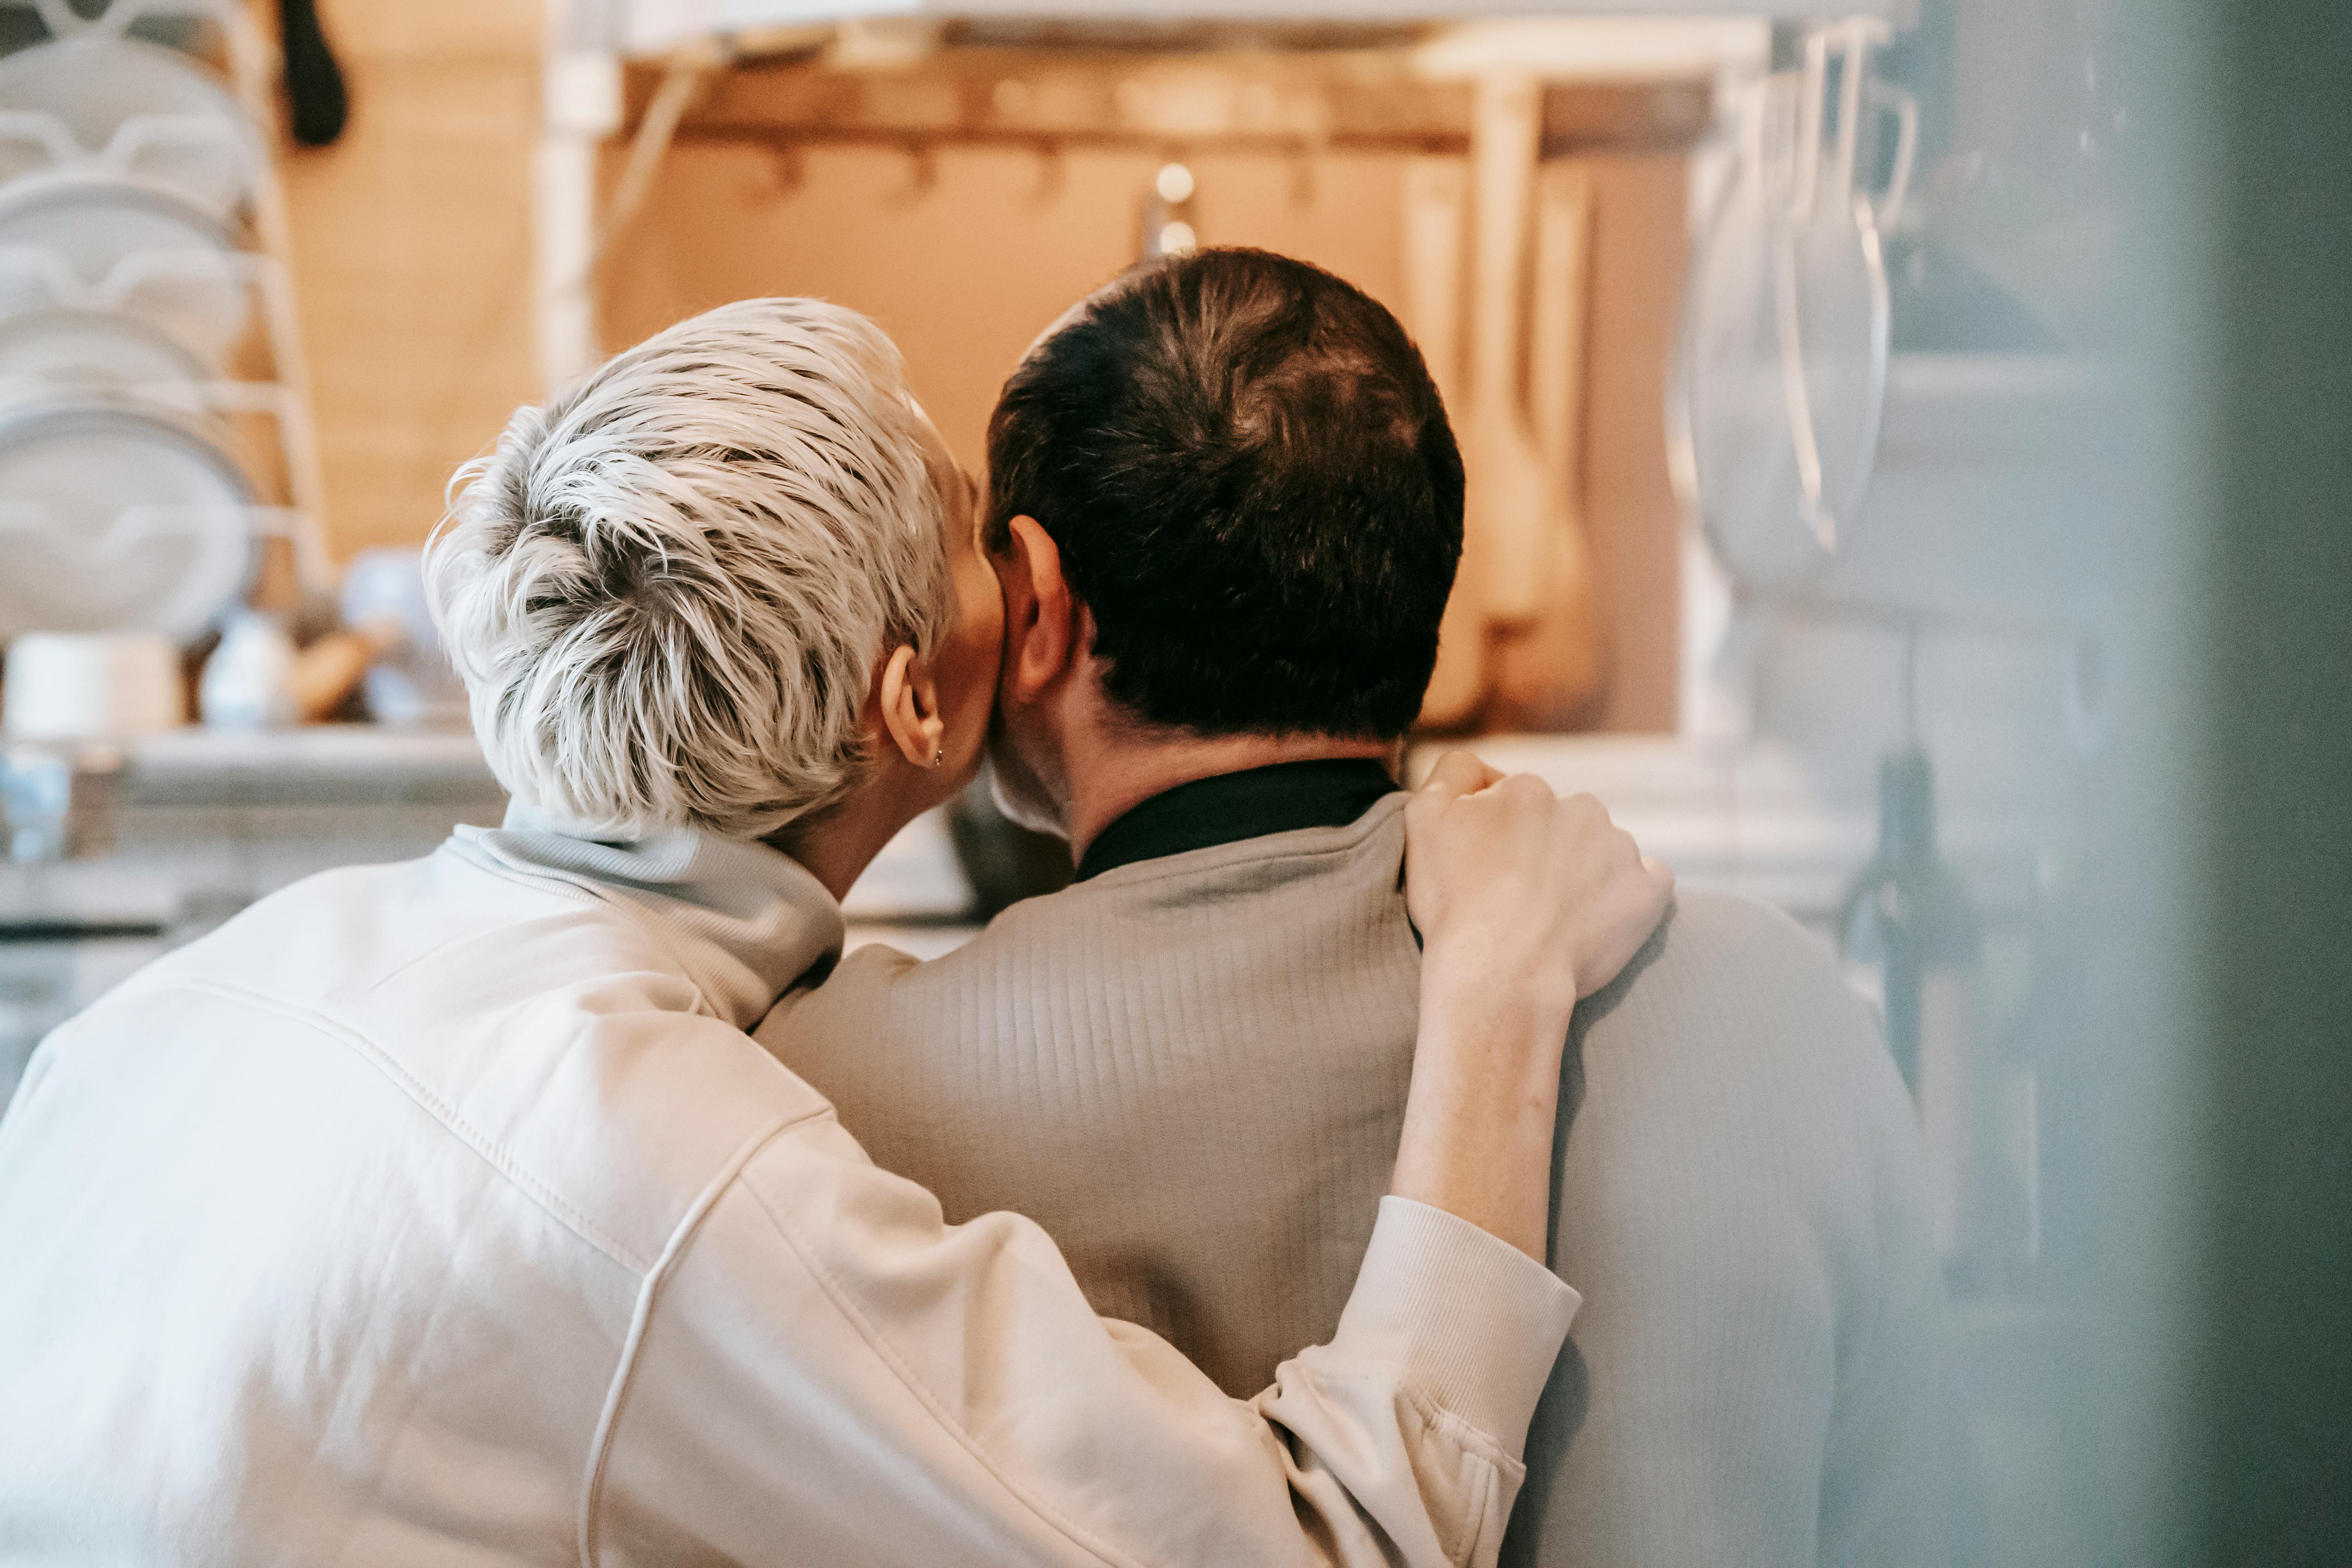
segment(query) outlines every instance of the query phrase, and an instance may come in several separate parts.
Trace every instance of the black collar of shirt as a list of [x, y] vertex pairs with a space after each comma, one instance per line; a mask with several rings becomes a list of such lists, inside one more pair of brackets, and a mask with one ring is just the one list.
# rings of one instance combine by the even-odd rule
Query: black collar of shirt
[[1327, 758], [1281, 763], [1188, 782], [1146, 800], [1113, 821], [1089, 845], [1076, 869], [1080, 883], [1119, 866], [1279, 832], [1352, 824], [1380, 800], [1399, 788], [1384, 763], [1368, 758]]

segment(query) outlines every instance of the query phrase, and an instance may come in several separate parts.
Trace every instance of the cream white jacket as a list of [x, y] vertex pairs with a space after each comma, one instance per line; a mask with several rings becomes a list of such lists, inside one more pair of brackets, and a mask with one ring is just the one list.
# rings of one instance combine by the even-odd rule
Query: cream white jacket
[[1576, 1307], [1575, 1294], [1511, 1247], [1432, 1208], [1384, 1199], [1357, 1289], [1329, 1344], [1302, 1351], [1254, 1401], [1230, 1399], [1160, 1339], [1091, 1312], [1049, 1238], [1010, 1213], [947, 1228], [928, 1192], [873, 1166], [825, 1100], [743, 1032], [789, 985], [839, 950], [840, 914], [813, 877], [772, 851], [688, 834], [612, 848], [544, 832], [519, 817], [499, 831], [465, 831], [425, 861], [314, 877], [145, 971], [46, 1041], [0, 1127], [0, 1563], [451, 1564], [1492, 1563], [1518, 1482], [1525, 1428]]

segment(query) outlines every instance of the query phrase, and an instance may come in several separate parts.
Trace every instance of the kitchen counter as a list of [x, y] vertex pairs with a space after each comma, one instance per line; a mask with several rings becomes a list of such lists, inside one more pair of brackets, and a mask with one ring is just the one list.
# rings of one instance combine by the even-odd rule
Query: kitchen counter
[[370, 725], [327, 725], [278, 732], [244, 732], [192, 727], [140, 737], [124, 747], [123, 804], [131, 810], [169, 808], [437, 804], [473, 806], [504, 800], [471, 732], [464, 729], [399, 729]]
[[103, 813], [104, 852], [56, 864], [0, 865], [0, 928], [31, 922], [124, 927], [143, 924], [165, 932], [205, 927], [267, 892], [331, 866], [407, 858], [426, 852], [459, 822], [495, 823], [504, 810], [504, 797], [468, 732], [401, 731], [369, 726], [330, 726], [270, 734], [191, 728], [142, 737], [123, 744], [111, 805]]
[[[325, 866], [424, 854], [458, 822], [495, 823], [505, 800], [468, 732], [332, 726], [263, 735], [190, 729], [142, 738], [125, 748], [111, 854], [89, 861], [6, 873], [0, 881], [0, 919], [32, 917], [38, 904], [63, 918], [173, 920], [188, 886], [204, 883], [221, 897], [249, 899]], [[1716, 744], [1668, 737], [1480, 737], [1473, 747], [1499, 768], [1537, 772], [1558, 789], [1594, 792], [1650, 852], [1669, 860], [1685, 883], [1738, 889], [1819, 924], [1876, 840], [1866, 775], [1829, 790], [1789, 748], [1767, 743]], [[940, 821], [927, 817], [900, 834], [853, 891], [846, 907], [854, 924], [937, 930], [952, 925], [972, 897]], [[2010, 800], [1955, 799], [1945, 803], [1947, 852], [1972, 883], [1996, 902], [2031, 875], [2035, 858], [2064, 843], [2063, 823]], [[1412, 766], [1417, 777], [1442, 747], [1417, 747]]]

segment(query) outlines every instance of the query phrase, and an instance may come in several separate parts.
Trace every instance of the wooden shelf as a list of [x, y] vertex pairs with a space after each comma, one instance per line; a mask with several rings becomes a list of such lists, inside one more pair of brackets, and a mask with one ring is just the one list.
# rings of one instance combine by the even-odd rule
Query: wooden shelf
[[1865, 15], [1902, 23], [1916, 13], [1916, 0], [705, 0], [682, 5], [674, 0], [622, 0], [600, 14], [608, 46], [632, 52], [656, 52], [699, 36], [871, 18], [890, 22], [1010, 23], [1034, 27], [1055, 23], [1082, 25], [1096, 31], [1167, 28], [1214, 23], [1266, 29], [1359, 29], [1373, 26], [1473, 22], [1496, 17], [1685, 19], [1694, 17], [1832, 18]]
[[[677, 139], [816, 143], [998, 145], [1048, 151], [1075, 146], [1183, 150], [1342, 150], [1466, 154], [1474, 89], [1469, 81], [1428, 79], [1395, 52], [1117, 54], [951, 47], [900, 70], [842, 68], [815, 55], [748, 62], [714, 75], [678, 126]], [[1694, 143], [1711, 124], [1713, 81], [1706, 78], [1553, 83], [1542, 96], [1542, 141], [1546, 157], [1601, 149], [1682, 149]], [[660, 67], [632, 65], [625, 77], [625, 125], [634, 131], [663, 79]]]

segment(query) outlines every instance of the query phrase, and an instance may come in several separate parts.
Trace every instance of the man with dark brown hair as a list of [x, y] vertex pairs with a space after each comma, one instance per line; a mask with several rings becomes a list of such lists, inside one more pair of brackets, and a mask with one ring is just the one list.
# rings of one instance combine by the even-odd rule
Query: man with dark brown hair
[[[1072, 842], [1076, 884], [1010, 908], [968, 947], [930, 965], [870, 948], [770, 1016], [761, 1035], [867, 1130], [877, 1156], [937, 1190], [952, 1214], [1008, 1206], [1041, 1219], [1100, 1311], [1167, 1334], [1236, 1396], [1260, 1386], [1281, 1353], [1335, 1322], [1389, 1166], [1412, 1066], [1416, 943], [1401, 893], [1401, 750], [1431, 674], [1462, 537], [1464, 472], [1442, 404], [1413, 345], [1386, 309], [1329, 273], [1263, 252], [1222, 250], [1168, 259], [1117, 279], [1055, 326], [1012, 375], [991, 425], [986, 534], [1008, 606], [992, 765], [1007, 807]], [[1579, 1009], [1562, 1091], [1550, 1260], [1591, 1291], [1529, 1437], [1529, 1477], [1505, 1560], [1548, 1564], [1911, 1563], [1949, 1560], [1958, 1544], [1935, 1329], [1940, 1301], [1914, 1123], [1874, 1021], [1817, 946], [1782, 915], [1738, 897], [1686, 892], [1661, 936], [1619, 982]]]

